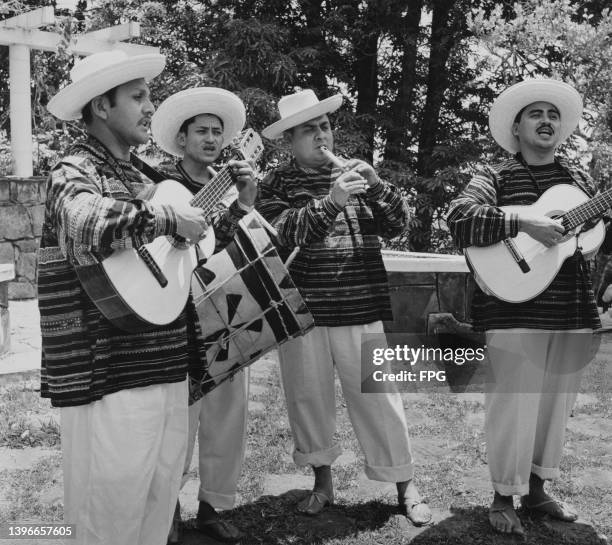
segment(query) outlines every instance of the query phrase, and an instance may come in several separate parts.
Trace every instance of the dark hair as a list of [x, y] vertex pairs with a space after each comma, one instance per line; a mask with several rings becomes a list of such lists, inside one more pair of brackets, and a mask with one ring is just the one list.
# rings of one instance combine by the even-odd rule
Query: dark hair
[[517, 113], [514, 119], [513, 123], [520, 123], [522, 115], [527, 106], [525, 106]]
[[[516, 115], [513, 122], [514, 123], [520, 123], [522, 115], [524, 111], [529, 105], [523, 107]], [[553, 104], [552, 105], [560, 116], [560, 112], [558, 108]]]
[[223, 121], [220, 117], [215, 114], [209, 113], [203, 113], [191, 117], [185, 120], [181, 125], [178, 132], [187, 135], [189, 125], [192, 124], [199, 115], [209, 115], [213, 116], [217, 118], [221, 124], [222, 129], [224, 129], [224, 125]]
[[[87, 125], [91, 124], [93, 120], [93, 114], [91, 106], [92, 101], [91, 100], [82, 108], [81, 113], [83, 122]], [[107, 91], [99, 96], [106, 96], [110, 103], [111, 107], [115, 106], [116, 100], [116, 94], [118, 87], [117, 86]]]

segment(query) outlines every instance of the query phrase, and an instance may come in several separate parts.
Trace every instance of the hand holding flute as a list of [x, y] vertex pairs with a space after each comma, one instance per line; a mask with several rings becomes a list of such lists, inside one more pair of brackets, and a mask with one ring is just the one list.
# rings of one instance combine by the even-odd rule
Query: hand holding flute
[[378, 181], [374, 169], [365, 162], [355, 159], [344, 161], [336, 156], [325, 146], [321, 146], [321, 150], [328, 159], [336, 166], [344, 170], [344, 173], [339, 176], [333, 183], [329, 194], [338, 206], [344, 207], [348, 201], [350, 195], [357, 194], [364, 194], [368, 186], [372, 185], [368, 176], [370, 170], [373, 175], [373, 179], [375, 183]]

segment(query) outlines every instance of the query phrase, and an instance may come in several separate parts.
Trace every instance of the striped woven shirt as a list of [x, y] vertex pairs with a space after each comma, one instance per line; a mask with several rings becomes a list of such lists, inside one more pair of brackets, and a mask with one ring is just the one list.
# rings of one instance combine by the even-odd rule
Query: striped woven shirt
[[328, 166], [316, 169], [300, 167], [293, 161], [271, 171], [260, 184], [260, 192], [257, 209], [278, 231], [280, 245], [289, 250], [299, 245], [300, 250], [290, 266], [290, 273], [318, 326], [339, 326], [364, 324], [379, 320], [392, 320], [386, 271], [382, 260], [380, 236], [393, 237], [402, 232], [407, 222], [408, 210], [397, 187], [383, 181], [368, 189], [365, 196], [351, 196], [345, 208], [337, 206], [329, 195], [332, 182], [342, 173], [339, 169]]
[[[507, 160], [493, 167], [485, 167], [475, 174], [463, 192], [451, 203], [447, 220], [454, 241], [461, 249], [472, 245], [486, 246], [517, 235], [519, 226], [517, 214], [506, 214], [499, 206], [534, 204], [544, 191], [557, 184], [574, 184], [591, 196], [596, 192], [590, 176], [559, 161], [546, 165], [527, 167], [518, 156]], [[545, 291], [530, 301], [519, 303], [508, 303], [486, 294], [477, 286], [475, 291], [472, 306], [473, 326], [478, 330], [514, 328], [530, 328], [552, 330], [560, 330], [601, 327], [587, 264], [579, 252], [566, 260], [554, 280]]]
[[602, 272], [600, 277], [599, 284], [596, 296], [596, 301], [597, 305], [602, 307], [604, 312], [608, 311], [608, 309], [612, 306], [611, 302], [603, 302], [603, 296], [606, 290], [611, 283], [612, 285], [612, 257], [608, 255], [607, 261]]
[[128, 333], [113, 326], [98, 310], [84, 292], [75, 272], [75, 265], [96, 263], [117, 248], [134, 247], [162, 235], [171, 235], [176, 233], [176, 218], [170, 207], [154, 205], [136, 197], [154, 184], [128, 163], [114, 158], [97, 140], [90, 138], [85, 142], [75, 145], [67, 156], [52, 169], [47, 185], [47, 197], [42, 238], [38, 256], [38, 300], [41, 317], [42, 349], [41, 378], [41, 396], [50, 397], [53, 406], [70, 406], [88, 404], [111, 393], [130, 388], [183, 381], [189, 371], [191, 381], [197, 384], [202, 377], [205, 358], [201, 332], [191, 298], [184, 312], [171, 324], [145, 333]]

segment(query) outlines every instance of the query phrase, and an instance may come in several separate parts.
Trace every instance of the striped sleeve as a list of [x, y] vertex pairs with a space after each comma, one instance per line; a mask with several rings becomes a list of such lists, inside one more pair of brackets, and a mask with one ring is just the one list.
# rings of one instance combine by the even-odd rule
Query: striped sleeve
[[458, 247], [463, 248], [470, 246], [486, 246], [517, 235], [519, 227], [518, 214], [507, 214], [497, 206], [498, 177], [493, 169], [483, 169], [475, 174], [461, 194], [451, 203], [447, 217], [447, 223], [454, 241]]
[[377, 220], [380, 235], [387, 238], [392, 238], [401, 234], [408, 223], [410, 213], [407, 205], [401, 194], [399, 188], [387, 182], [381, 180], [375, 186], [369, 187], [366, 193], [366, 198]]
[[264, 179], [260, 185], [260, 193], [256, 207], [263, 217], [277, 229], [281, 244], [288, 247], [301, 246], [324, 238], [342, 208], [335, 204], [330, 196], [309, 199], [303, 207], [291, 207], [287, 196], [282, 187], [282, 180], [277, 171], [272, 171]]
[[240, 207], [236, 198], [228, 207], [221, 203], [218, 204], [216, 209], [209, 218], [214, 229], [215, 235], [215, 253], [222, 250], [232, 241], [239, 221], [248, 213]]
[[147, 202], [139, 199], [119, 200], [103, 196], [101, 179], [89, 159], [74, 157], [57, 165], [51, 173], [47, 193], [47, 206], [60, 232], [64, 233], [65, 238], [94, 250], [105, 250], [129, 247], [145, 242], [149, 242], [161, 235], [176, 234], [177, 218], [169, 206], [154, 206]]

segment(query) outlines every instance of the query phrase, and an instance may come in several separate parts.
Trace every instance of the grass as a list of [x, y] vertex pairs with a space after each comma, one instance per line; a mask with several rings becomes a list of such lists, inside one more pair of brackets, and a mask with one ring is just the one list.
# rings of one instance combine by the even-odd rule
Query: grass
[[[262, 496], [265, 474], [300, 473], [286, 458], [292, 447], [278, 375], [275, 371], [269, 382], [267, 392], [259, 398], [267, 409], [251, 418], [248, 448], [251, 455], [246, 461], [240, 488], [244, 502], [227, 517], [249, 533], [249, 543], [357, 545], [383, 543], [387, 545], [414, 544], [502, 544], [518, 542], [541, 545], [566, 544], [585, 545], [602, 543], [601, 534], [612, 535], [612, 491], [581, 485], [579, 476], [588, 470], [612, 471], [612, 455], [602, 456], [602, 448], [611, 438], [567, 430], [567, 445], [580, 445], [580, 452], [576, 454], [567, 449], [561, 464], [562, 478], [547, 487], [553, 495], [573, 504], [594, 525], [557, 523], [519, 511], [528, 535], [525, 541], [495, 534], [489, 527], [486, 512], [493, 495], [486, 477], [479, 487], [467, 486], [463, 482], [466, 475], [487, 476], [485, 438], [479, 418], [470, 425], [470, 417], [483, 411], [482, 404], [450, 394], [432, 393], [428, 397], [404, 395], [411, 437], [430, 439], [449, 446], [448, 450], [432, 459], [420, 459], [415, 480], [432, 507], [444, 513], [444, 521], [418, 533], [399, 516], [391, 494], [365, 500], [357, 494], [357, 484], [362, 473], [362, 460], [348, 466], [335, 466], [333, 470], [337, 504], [329, 510], [328, 519], [321, 524], [295, 515], [292, 508], [297, 494], [288, 493], [281, 496]], [[609, 388], [612, 384], [605, 375], [612, 360], [612, 346], [606, 340], [583, 382], [583, 390], [591, 401], [575, 410], [574, 418], [589, 416], [608, 419], [612, 416]], [[342, 406], [338, 412], [338, 440], [347, 451], [360, 452], [345, 411]], [[410, 414], [425, 415], [420, 419], [411, 424]]]
[[[492, 496], [486, 471], [486, 449], [482, 427], [482, 405], [470, 398], [441, 393], [404, 397], [411, 437], [430, 447], [430, 453], [421, 447], [415, 479], [422, 493], [442, 519], [439, 523], [421, 530], [414, 529], [398, 511], [393, 493], [388, 493], [363, 478], [361, 453], [343, 405], [339, 404], [337, 438], [344, 448], [357, 454], [356, 461], [333, 467], [336, 496], [336, 504], [316, 520], [296, 515], [292, 507], [301, 493], [289, 490], [277, 496], [262, 495], [268, 475], [303, 474], [311, 478], [310, 471], [297, 469], [291, 459], [292, 443], [278, 373], [275, 367], [269, 376], [255, 379], [264, 389], [256, 398], [266, 409], [250, 414], [247, 456], [239, 485], [240, 505], [224, 515], [247, 533], [245, 544], [311, 545], [401, 545], [409, 543], [416, 545], [466, 545], [524, 543], [532, 545], [586, 545], [602, 543], [597, 534], [612, 535], [612, 490], [597, 486], [597, 474], [607, 479], [612, 473], [611, 427], [589, 428], [590, 422], [612, 421], [608, 362], [612, 361], [612, 343], [605, 340], [583, 383], [586, 402], [575, 408], [573, 421], [567, 434], [566, 447], [561, 465], [562, 478], [548, 486], [553, 495], [573, 504], [592, 525], [556, 523], [518, 511], [528, 534], [526, 540], [494, 534], [487, 523], [487, 509]], [[59, 439], [56, 413], [31, 385], [7, 385], [0, 397], [0, 444], [15, 449], [36, 445], [57, 447]], [[25, 470], [1, 472], [0, 523], [9, 520], [58, 521], [62, 516], [61, 504], [45, 504], [40, 493], [53, 487], [61, 474], [61, 461], [59, 452]], [[200, 535], [187, 531], [185, 545], [204, 543]], [[589, 473], [596, 476], [586, 483], [583, 476]], [[187, 520], [187, 529], [194, 524]]]
[[53, 447], [60, 444], [59, 416], [57, 411], [51, 408], [49, 400], [41, 398], [38, 386], [29, 381], [20, 383], [12, 383], [0, 389], [0, 446], [14, 449], [38, 446]]
[[61, 479], [61, 454], [58, 453], [35, 463], [32, 468], [26, 470], [6, 471], [0, 472], [0, 480], [3, 484], [2, 493], [8, 506], [0, 511], [0, 522], [13, 521], [25, 522], [29, 521], [52, 522], [61, 522], [63, 518], [63, 508], [60, 502], [54, 502], [48, 503], [41, 499], [41, 493], [53, 486]]

